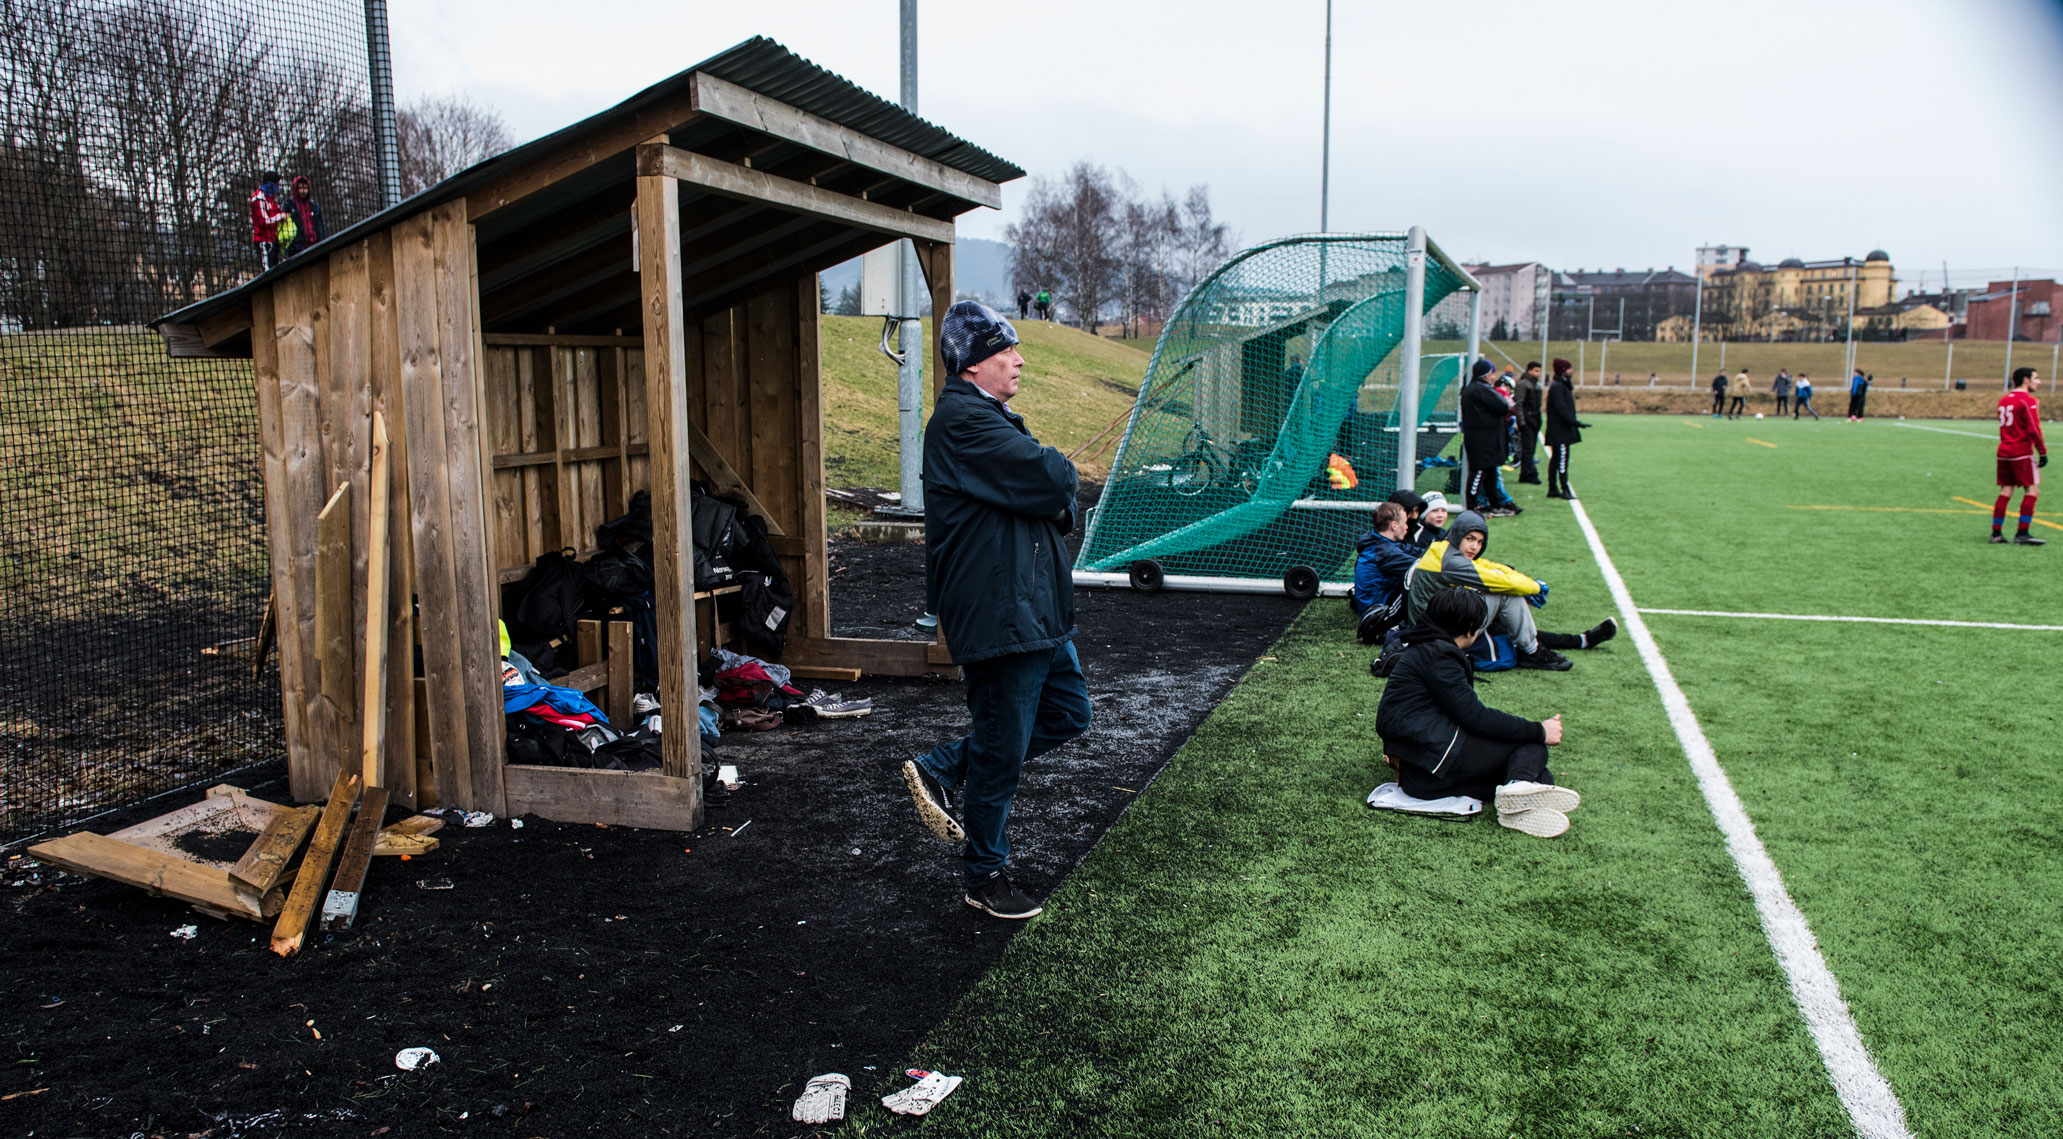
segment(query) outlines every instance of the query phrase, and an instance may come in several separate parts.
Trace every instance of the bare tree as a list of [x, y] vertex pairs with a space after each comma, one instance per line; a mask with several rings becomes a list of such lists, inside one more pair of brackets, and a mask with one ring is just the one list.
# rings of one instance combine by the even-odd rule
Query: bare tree
[[398, 112], [398, 139], [403, 194], [413, 195], [475, 164], [509, 149], [514, 142], [501, 113], [461, 97], [421, 99]]
[[1213, 218], [1207, 185], [1194, 185], [1180, 203], [1164, 190], [1158, 200], [1139, 195], [1134, 182], [1121, 170], [1114, 172], [1080, 162], [1059, 180], [1035, 179], [1019, 220], [1005, 229], [1012, 250], [1012, 286], [1034, 292], [1046, 287], [1067, 303], [1084, 327], [1091, 327], [1114, 302], [1129, 332], [1145, 321], [1163, 321], [1183, 295], [1230, 254], [1229, 227]]
[[1214, 220], [1207, 184], [1198, 184], [1191, 187], [1176, 213], [1171, 242], [1170, 270], [1176, 293], [1184, 294], [1230, 256], [1233, 239], [1226, 224]]

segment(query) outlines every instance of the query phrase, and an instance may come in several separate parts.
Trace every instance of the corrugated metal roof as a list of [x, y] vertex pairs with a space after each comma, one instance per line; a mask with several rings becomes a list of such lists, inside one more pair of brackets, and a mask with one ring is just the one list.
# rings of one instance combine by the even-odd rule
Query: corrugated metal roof
[[[468, 168], [394, 206], [332, 235], [316, 248], [338, 248], [458, 197], [500, 176], [554, 152], [616, 120], [631, 117], [650, 106], [681, 94], [696, 72], [712, 75], [973, 176], [998, 183], [1024, 177], [1025, 170], [919, 117], [796, 54], [770, 38], [756, 36], [649, 87], [613, 107]], [[157, 318], [151, 325], [195, 323], [227, 308], [249, 289], [307, 264], [298, 258], [281, 264], [238, 287]]]

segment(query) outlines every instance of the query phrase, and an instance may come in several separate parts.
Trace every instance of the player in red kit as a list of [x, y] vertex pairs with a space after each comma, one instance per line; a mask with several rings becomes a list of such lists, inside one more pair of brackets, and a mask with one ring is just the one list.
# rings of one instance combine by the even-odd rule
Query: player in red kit
[[2036, 369], [2022, 366], [2011, 374], [2012, 388], [1998, 402], [2000, 440], [1997, 455], [1997, 481], [2001, 491], [1994, 505], [1991, 543], [2006, 544], [2003, 526], [2014, 487], [2023, 489], [2014, 544], [2040, 546], [2046, 542], [2029, 534], [2040, 490], [2039, 468], [2046, 466], [2048, 456], [2040, 422], [2039, 404], [2034, 394], [2041, 381]]

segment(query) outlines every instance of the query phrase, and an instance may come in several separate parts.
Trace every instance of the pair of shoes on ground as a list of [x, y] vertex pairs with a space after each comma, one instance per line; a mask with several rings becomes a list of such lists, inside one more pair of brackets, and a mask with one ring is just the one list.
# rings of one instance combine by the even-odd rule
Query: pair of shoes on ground
[[[935, 837], [948, 842], [965, 841], [964, 827], [953, 817], [952, 791], [912, 758], [903, 764], [902, 775], [922, 823]], [[966, 904], [994, 917], [1012, 920], [1027, 919], [1041, 913], [1043, 907], [1029, 898], [1001, 872], [995, 872], [984, 881], [968, 885], [964, 898]]]
[[1515, 663], [1516, 668], [1549, 671], [1567, 671], [1572, 668], [1572, 662], [1557, 650], [1586, 650], [1593, 649], [1614, 638], [1618, 631], [1616, 619], [1608, 618], [1583, 634], [1569, 634], [1546, 631], [1538, 631], [1536, 648], [1533, 652], [1519, 655]]
[[1524, 509], [1515, 505], [1506, 506], [1493, 508], [1486, 512], [1486, 517], [1495, 518], [1513, 517], [1522, 513]]
[[1572, 491], [1565, 489], [1558, 490], [1552, 489], [1546, 493], [1545, 497], [1574, 501], [1578, 498]]
[[2046, 544], [2045, 540], [2033, 537], [2030, 533], [2023, 531], [2015, 534], [2010, 540], [2001, 533], [1995, 531], [1988, 540], [1990, 544], [2009, 544], [2033, 546], [2042, 546]]
[[1565, 833], [1570, 825], [1568, 814], [1580, 805], [1580, 794], [1568, 788], [1528, 781], [1514, 781], [1497, 787], [1494, 798], [1499, 825], [1534, 837], [1551, 838]]
[[827, 693], [820, 689], [814, 689], [802, 702], [788, 706], [784, 714], [789, 722], [808, 723], [826, 719], [850, 719], [869, 715], [872, 710], [871, 698], [847, 700], [840, 694]]

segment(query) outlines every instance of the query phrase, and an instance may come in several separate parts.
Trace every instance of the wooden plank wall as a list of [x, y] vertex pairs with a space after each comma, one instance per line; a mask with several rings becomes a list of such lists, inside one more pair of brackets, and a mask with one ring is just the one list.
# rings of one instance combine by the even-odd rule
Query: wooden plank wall
[[[279, 611], [282, 694], [292, 794], [303, 801], [323, 798], [342, 765], [356, 763], [360, 725], [355, 696], [339, 700], [322, 694], [362, 692], [366, 662], [348, 653], [350, 676], [324, 679], [314, 628], [317, 514], [338, 485], [350, 484], [351, 628], [362, 631], [365, 621], [370, 415], [376, 407], [387, 413], [393, 452], [398, 458], [407, 447], [397, 353], [391, 245], [383, 233], [317, 260], [254, 297], [253, 373], [259, 409], [273, 583]], [[412, 665], [413, 617], [408, 605], [393, 605], [385, 639], [388, 673], [386, 782], [399, 803], [416, 803]], [[389, 581], [393, 597], [406, 598], [412, 587], [408, 483], [398, 462], [390, 475]]]

